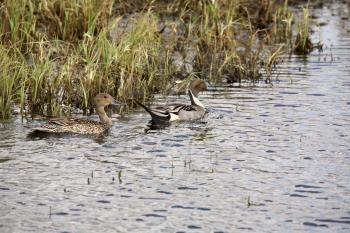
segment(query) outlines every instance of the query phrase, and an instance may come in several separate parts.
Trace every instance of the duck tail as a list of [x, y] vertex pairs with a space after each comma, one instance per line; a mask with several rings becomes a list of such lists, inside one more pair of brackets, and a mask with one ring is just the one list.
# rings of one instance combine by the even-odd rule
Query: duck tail
[[169, 112], [156, 109], [151, 109], [146, 106], [140, 102], [134, 99], [135, 103], [136, 103], [147, 111], [151, 116], [154, 123], [163, 123], [168, 122], [170, 118], [170, 114]]
[[35, 127], [37, 128], [32, 128], [31, 133], [41, 133], [39, 132], [48, 133], [55, 133], [55, 130], [41, 127]]
[[38, 138], [41, 139], [46, 137], [50, 135], [53, 135], [54, 132], [51, 130], [44, 128], [38, 127], [34, 127], [36, 128], [31, 128], [31, 130], [28, 134], [27, 132], [27, 138], [30, 139]]
[[144, 109], [152, 116], [152, 111], [146, 106], [137, 100], [135, 99], [132, 100], [136, 103], [136, 104], [140, 106]]
[[51, 127], [53, 126], [49, 127], [51, 126], [47, 124], [45, 125], [35, 127], [23, 126], [26, 128], [30, 129], [29, 135], [34, 135], [43, 133], [44, 134], [57, 133], [58, 131], [56, 127]]

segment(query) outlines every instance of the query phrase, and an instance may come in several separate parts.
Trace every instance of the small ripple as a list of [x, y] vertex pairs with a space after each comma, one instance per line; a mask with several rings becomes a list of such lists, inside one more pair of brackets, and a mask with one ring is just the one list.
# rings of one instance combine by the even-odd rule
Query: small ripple
[[291, 95], [298, 94], [298, 92], [282, 91], [278, 92], [281, 94], [290, 94]]
[[76, 212], [78, 211], [82, 211], [82, 209], [76, 208], [72, 208], [68, 210]]
[[183, 144], [173, 143], [175, 144], [165, 143], [160, 144], [163, 146], [170, 147], [184, 147], [184, 145]]
[[153, 212], [167, 212], [167, 210], [163, 209], [155, 209], [157, 210], [153, 210]]
[[13, 159], [9, 157], [0, 157], [0, 163], [4, 163], [9, 161]]
[[159, 149], [153, 149], [146, 152], [151, 153], [160, 153], [165, 152], [165, 150]]
[[151, 197], [140, 197], [137, 199], [146, 200], [168, 200], [165, 198]]
[[253, 228], [249, 227], [239, 227], [236, 229], [245, 230], [253, 230]]
[[312, 188], [317, 189], [322, 188], [318, 186], [306, 185], [302, 185], [304, 184], [300, 185], [295, 185], [296, 188]]
[[159, 190], [158, 192], [157, 190], [157, 193], [168, 194], [166, 195], [170, 195], [174, 194], [171, 192]]
[[162, 218], [166, 219], [167, 217], [163, 215], [155, 214], [145, 214], [141, 216], [150, 217]]
[[155, 145], [158, 143], [154, 142], [148, 141], [143, 141], [142, 144], [147, 145]]
[[328, 225], [324, 224], [318, 224], [311, 222], [304, 222], [303, 225], [315, 227], [328, 227]]
[[205, 211], [209, 211], [212, 209], [203, 207], [198, 207], [197, 210]]
[[179, 187], [176, 189], [181, 190], [196, 190], [199, 188], [190, 187], [182, 186], [184, 187]]
[[301, 106], [299, 105], [295, 105], [291, 104], [287, 105], [289, 104], [274, 104], [274, 107], [286, 107], [297, 108]]
[[325, 96], [327, 95], [316, 93], [312, 93], [310, 94], [306, 94], [306, 95], [311, 96], [315, 96], [322, 97], [320, 96]]
[[196, 209], [193, 207], [178, 205], [174, 205], [170, 207], [173, 208], [186, 209]]
[[295, 192], [308, 193], [324, 193], [321, 191], [307, 190], [295, 190]]
[[65, 216], [69, 215], [69, 213], [65, 212], [54, 212], [56, 213], [51, 213], [51, 215]]
[[190, 229], [201, 229], [201, 227], [200, 226], [192, 225], [190, 225], [186, 226]]
[[350, 86], [350, 82], [343, 82], [342, 86]]
[[130, 148], [132, 149], [130, 150], [141, 150], [144, 148], [139, 146], [134, 146]]
[[95, 202], [106, 204], [112, 203], [110, 201], [104, 200], [98, 200]]
[[316, 199], [324, 200], [328, 200], [328, 197], [316, 197]]
[[346, 224], [350, 224], [350, 219], [349, 221], [345, 220], [341, 220], [327, 219], [317, 219], [314, 221], [324, 222], [335, 223]]
[[297, 194], [290, 194], [291, 197], [302, 197], [303, 198], [308, 197], [308, 196]]

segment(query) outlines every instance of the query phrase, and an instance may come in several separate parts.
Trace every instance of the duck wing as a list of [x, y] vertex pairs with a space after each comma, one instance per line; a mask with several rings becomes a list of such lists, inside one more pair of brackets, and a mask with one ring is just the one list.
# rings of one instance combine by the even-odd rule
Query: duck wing
[[69, 126], [78, 124], [87, 125], [99, 125], [102, 123], [95, 121], [86, 119], [72, 118], [52, 118], [48, 120], [48, 124], [53, 124], [59, 126]]
[[171, 106], [169, 112], [170, 110], [170, 113], [178, 114], [181, 111], [196, 111], [196, 108], [193, 106], [192, 105], [178, 104], [179, 105], [175, 105]]
[[52, 119], [50, 119], [47, 123], [38, 127], [32, 128], [33, 132], [59, 133], [68, 133], [89, 134], [99, 134], [103, 132], [108, 129], [102, 123], [95, 121], [85, 119], [71, 118], [56, 118]]
[[191, 105], [177, 104], [162, 106], [151, 107], [151, 108], [147, 107], [141, 103], [135, 100], [135, 102], [146, 110], [151, 116], [154, 123], [163, 123], [171, 121], [180, 120], [179, 113], [183, 114], [187, 112], [197, 111], [195, 107]]

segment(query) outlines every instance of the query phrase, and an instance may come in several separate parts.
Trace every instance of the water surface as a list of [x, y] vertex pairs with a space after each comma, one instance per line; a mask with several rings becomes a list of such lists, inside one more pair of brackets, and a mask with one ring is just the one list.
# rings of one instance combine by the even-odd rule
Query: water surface
[[[0, 124], [0, 232], [350, 232], [350, 39], [350, 25], [344, 17], [349, 17], [349, 9], [341, 5], [333, 5], [330, 9], [326, 6], [316, 12], [326, 24], [313, 34], [316, 41], [320, 36], [326, 46], [323, 53], [314, 52], [306, 57], [293, 56], [280, 67], [280, 74], [272, 86], [261, 83], [253, 87], [213, 86], [211, 91], [200, 96], [202, 101], [209, 109], [209, 114], [201, 122], [175, 124], [165, 129], [145, 132], [148, 115], [140, 109], [129, 115], [112, 117], [116, 123], [107, 137], [103, 140], [78, 136], [50, 137], [40, 140], [27, 140], [25, 123], [19, 118]], [[159, 103], [189, 101], [187, 96], [171, 96], [166, 98], [158, 98]]]

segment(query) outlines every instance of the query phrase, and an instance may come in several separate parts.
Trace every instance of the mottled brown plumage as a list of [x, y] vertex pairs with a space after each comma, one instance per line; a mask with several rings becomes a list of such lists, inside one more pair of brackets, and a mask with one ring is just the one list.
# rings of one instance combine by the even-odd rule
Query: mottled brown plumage
[[112, 121], [107, 115], [104, 109], [107, 105], [115, 104], [114, 98], [108, 94], [104, 93], [100, 93], [94, 97], [94, 103], [96, 111], [100, 118], [100, 122], [95, 121], [91, 120], [74, 118], [60, 118], [52, 119], [48, 120], [47, 124], [34, 128], [32, 132], [61, 133], [66, 133], [87, 134], [91, 135], [92, 134], [101, 134], [107, 131], [112, 125]]

